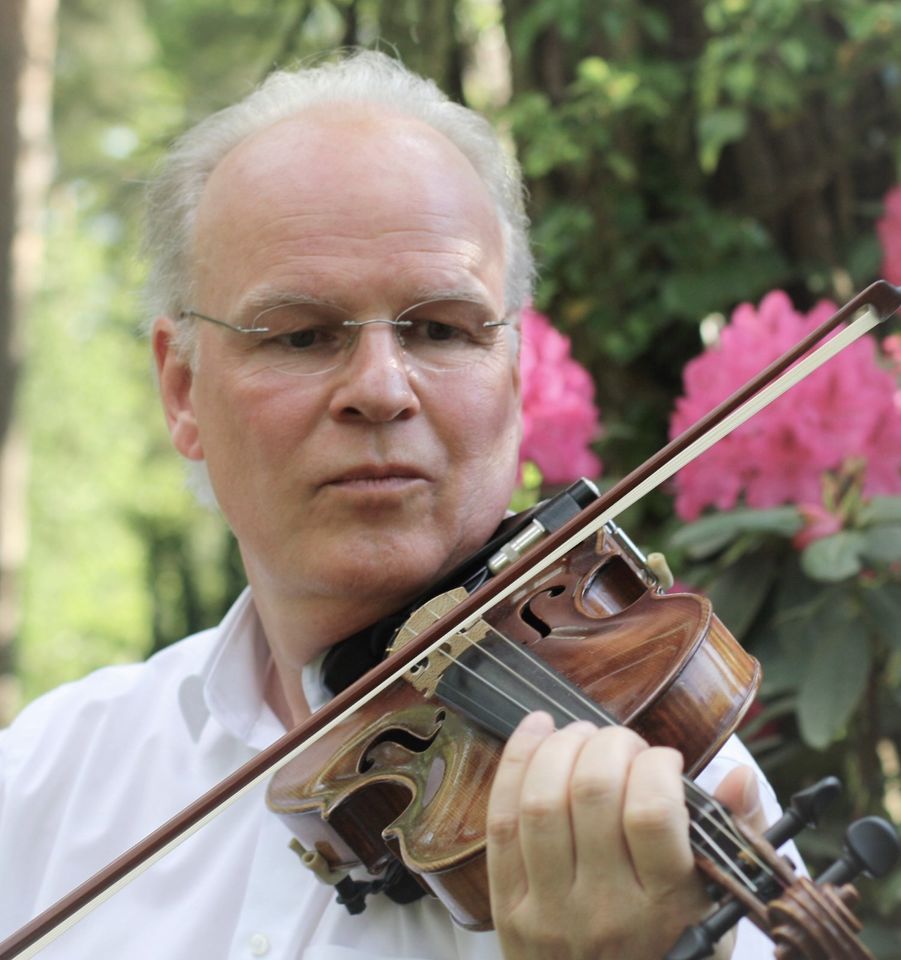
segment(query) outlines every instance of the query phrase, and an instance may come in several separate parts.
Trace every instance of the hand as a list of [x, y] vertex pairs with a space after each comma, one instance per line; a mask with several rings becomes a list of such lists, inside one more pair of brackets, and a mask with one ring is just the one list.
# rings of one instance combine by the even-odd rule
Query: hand
[[[697, 921], [710, 907], [696, 870], [688, 839], [688, 814], [684, 802], [681, 755], [673, 749], [648, 746], [638, 735], [622, 727], [598, 729], [583, 721], [554, 732], [551, 717], [539, 712], [524, 719], [507, 744], [492, 787], [488, 817], [488, 866], [493, 917], [506, 960], [661, 960], [686, 925]], [[761, 826], [754, 771], [742, 769], [731, 772], [716, 795], [740, 815], [749, 815], [755, 827]], [[731, 955], [733, 938], [724, 938], [716, 954], [723, 959]]]

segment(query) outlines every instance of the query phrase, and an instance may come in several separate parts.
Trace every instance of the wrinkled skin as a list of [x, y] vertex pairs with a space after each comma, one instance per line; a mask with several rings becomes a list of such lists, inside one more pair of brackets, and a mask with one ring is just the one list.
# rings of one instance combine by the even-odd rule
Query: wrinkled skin
[[[173, 442], [187, 459], [205, 461], [218, 502], [236, 535], [272, 655], [266, 698], [287, 727], [309, 716], [299, 677], [304, 665], [335, 642], [397, 608], [485, 541], [503, 515], [515, 482], [520, 429], [518, 368], [511, 337], [483, 364], [461, 372], [427, 376], [408, 361], [387, 325], [366, 326], [345, 364], [326, 375], [299, 380], [272, 369], [262, 351], [233, 331], [198, 321], [196, 352], [190, 363], [175, 346], [177, 319], [160, 316], [152, 334], [163, 402]], [[357, 319], [388, 318], [437, 291], [478, 298], [498, 316], [504, 315], [505, 243], [492, 202], [468, 161], [442, 136], [418, 123], [369, 106], [364, 110], [348, 105], [280, 122], [240, 143], [215, 169], [201, 199], [195, 228], [192, 309], [232, 323], [251, 324], [257, 304], [271, 294], [312, 296], [337, 304]], [[552, 734], [538, 715], [511, 739], [495, 782], [490, 811], [490, 869], [496, 925], [508, 959], [657, 960], [682, 927], [701, 912], [700, 883], [691, 871], [676, 754], [646, 748], [628, 731], [593, 732], [583, 724]]]
[[[218, 502], [236, 535], [277, 667], [276, 697], [285, 700], [294, 722], [307, 713], [297, 678], [302, 666], [329, 645], [394, 610], [485, 541], [502, 517], [516, 479], [520, 427], [518, 370], [513, 338], [505, 337], [487, 361], [462, 370], [428, 375], [407, 363], [388, 325], [366, 326], [344, 365], [325, 375], [300, 379], [270, 369], [266, 352], [231, 331], [199, 321], [196, 363], [189, 367], [172, 348], [176, 320], [164, 317], [157, 320], [154, 341], [164, 402], [174, 443], [185, 457], [205, 461]], [[499, 317], [504, 311], [504, 241], [492, 201], [469, 162], [445, 138], [412, 120], [346, 107], [283, 121], [242, 142], [215, 168], [199, 205], [194, 244], [196, 271], [190, 307], [232, 323], [251, 323], [261, 299], [303, 294], [334, 302], [358, 320], [390, 317], [437, 292], [477, 298]]]

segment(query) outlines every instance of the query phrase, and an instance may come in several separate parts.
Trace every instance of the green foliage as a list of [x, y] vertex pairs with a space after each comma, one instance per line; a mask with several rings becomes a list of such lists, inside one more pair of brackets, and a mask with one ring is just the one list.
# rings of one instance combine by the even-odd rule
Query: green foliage
[[817, 541], [803, 550], [801, 557], [801, 562], [803, 571], [813, 579], [828, 582], [840, 581], [856, 575], [861, 572], [863, 559], [862, 554], [863, 536], [858, 530], [841, 532]]
[[[614, 428], [605, 450], [605, 462], [620, 473], [656, 448], [683, 362], [698, 351], [698, 321], [780, 286], [790, 288], [802, 308], [828, 292], [834, 278], [849, 277], [853, 286], [869, 281], [879, 262], [871, 225], [882, 193], [893, 181], [892, 160], [898, 135], [897, 84], [878, 65], [895, 61], [901, 51], [895, 8], [845, 0], [711, 0], [705, 3], [538, 3], [505, 5], [517, 90], [502, 118], [513, 130], [530, 183], [537, 253], [541, 267], [537, 305], [574, 335], [577, 351], [597, 375], [602, 403], [615, 419], [630, 404], [629, 429]], [[873, 123], [882, 131], [882, 166], [863, 139]]]
[[[803, 517], [793, 506], [759, 511], [741, 509], [711, 515], [680, 529], [671, 539], [678, 576], [710, 596], [719, 617], [763, 664], [762, 711], [752, 743], [776, 783], [794, 789], [802, 776], [811, 780], [826, 773], [839, 774], [848, 788], [843, 804], [845, 818], [876, 812], [884, 816], [886, 799], [897, 789], [896, 757], [901, 737], [901, 526], [898, 522], [901, 497], [880, 497], [846, 514], [846, 530], [803, 544]], [[876, 921], [871, 924], [880, 957], [893, 957], [893, 936]], [[878, 909], [886, 919], [897, 909], [898, 889], [885, 888]], [[805, 840], [804, 851], [814, 860], [819, 858], [820, 846]], [[842, 503], [857, 502], [849, 492]]]
[[803, 522], [795, 507], [788, 506], [759, 510], [748, 508], [740, 508], [730, 511], [711, 514], [681, 528], [672, 537], [672, 546], [684, 551], [693, 560], [703, 559], [719, 552], [738, 537], [746, 535], [774, 534], [786, 537], [792, 536], [801, 529]]
[[[817, 749], [823, 749], [844, 733], [855, 712], [859, 709], [869, 678], [872, 661], [872, 649], [866, 633], [856, 629], [857, 616], [851, 597], [840, 590], [825, 595], [814, 616], [805, 625], [805, 639], [812, 655], [805, 671], [801, 674], [797, 694], [797, 713], [800, 732], [805, 742]], [[849, 638], [864, 640], [855, 644], [854, 656], [849, 656]]]
[[[197, 552], [196, 569], [207, 573], [199, 587], [211, 612], [222, 607], [222, 524], [216, 517], [200, 517], [184, 487], [180, 466], [171, 454], [153, 381], [147, 345], [134, 334], [137, 305], [131, 291], [140, 289], [141, 273], [128, 263], [119, 264], [125, 275], [112, 279], [108, 260], [114, 248], [103, 229], [96, 229], [96, 216], [71, 186], [60, 186], [54, 192], [47, 242], [48, 276], [28, 328], [30, 359], [23, 402], [34, 466], [30, 499], [32, 543], [26, 580], [26, 613], [19, 650], [19, 670], [27, 697], [103, 665], [143, 658], [155, 644], [153, 625], [160, 609], [182, 610], [181, 583], [167, 586], [167, 567], [151, 562], [151, 533], [167, 527], [188, 529], [186, 548]], [[182, 634], [203, 624], [179, 622]]]
[[864, 709], [863, 695], [873, 669], [879, 673], [877, 686], [887, 681], [900, 664], [892, 663], [901, 642], [901, 620], [897, 619], [901, 597], [901, 573], [898, 568], [899, 525], [893, 520], [901, 506], [901, 497], [884, 497], [866, 505], [852, 527], [803, 545], [795, 542], [804, 520], [796, 508], [790, 506], [758, 511], [742, 508], [710, 515], [679, 529], [669, 542], [684, 564], [681, 575], [710, 594], [721, 617], [750, 647], [766, 636], [767, 657], [773, 657], [771, 636], [782, 649], [783, 656], [794, 662], [796, 653], [802, 651], [807, 668], [789, 683], [781, 673], [773, 693], [794, 689], [798, 696], [798, 715], [805, 742], [822, 750], [843, 734], [854, 711]]
[[[19, 660], [26, 698], [104, 663], [133, 659], [217, 618], [240, 584], [240, 563], [222, 522], [192, 506], [157, 408], [146, 345], [133, 333], [142, 317], [137, 247], [141, 186], [164, 146], [190, 122], [236, 98], [273, 68], [347, 44], [382, 44], [450, 90], [488, 108], [516, 142], [528, 182], [535, 249], [542, 270], [535, 300], [573, 340], [575, 354], [595, 373], [604, 415], [606, 484], [661, 445], [683, 365], [699, 351], [698, 323], [779, 286], [790, 290], [799, 308], [870, 281], [880, 265], [873, 223], [901, 162], [901, 6], [891, 0], [604, 0], [291, 0], [143, 0], [62, 0], [55, 98], [58, 178], [48, 205], [45, 287], [29, 321], [27, 382], [22, 404], [32, 449], [31, 542]], [[854, 812], [879, 808], [892, 779], [877, 750], [901, 742], [901, 499], [883, 498], [860, 505], [851, 528], [796, 551], [790, 544], [803, 522], [793, 508], [725, 513], [686, 527], [672, 541], [683, 574], [709, 590], [718, 613], [765, 664], [763, 759], [788, 791], [820, 772], [842, 772]], [[637, 539], [652, 539], [673, 526], [670, 499], [661, 492], [631, 510], [629, 532]], [[497, 78], [506, 38], [513, 93], [500, 109]], [[885, 885], [875, 906], [888, 918], [901, 901], [901, 886]], [[878, 956], [897, 957], [897, 934], [888, 930]], [[522, 506], [538, 496], [537, 480], [528, 473]]]
[[901, 561], [901, 524], [875, 522], [858, 530], [842, 531], [812, 543], [804, 549], [801, 555], [801, 565], [805, 573], [813, 579], [828, 582], [839, 581], [857, 575], [869, 564], [890, 564]]

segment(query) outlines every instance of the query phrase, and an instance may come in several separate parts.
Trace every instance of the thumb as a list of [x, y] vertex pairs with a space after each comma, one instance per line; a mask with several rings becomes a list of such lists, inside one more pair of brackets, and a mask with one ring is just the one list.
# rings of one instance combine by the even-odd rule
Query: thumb
[[715, 797], [729, 809], [734, 816], [753, 831], [762, 833], [768, 826], [761, 801], [756, 774], [752, 768], [747, 766], [739, 766], [726, 775], [715, 792]]

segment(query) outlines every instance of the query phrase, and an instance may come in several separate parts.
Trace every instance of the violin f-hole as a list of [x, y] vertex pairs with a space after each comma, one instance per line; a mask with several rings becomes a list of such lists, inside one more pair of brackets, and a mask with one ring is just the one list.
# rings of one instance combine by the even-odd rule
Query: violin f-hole
[[520, 615], [523, 621], [538, 633], [540, 637], [545, 638], [551, 633], [552, 627], [531, 608], [536, 600], [546, 597], [553, 599], [561, 595], [565, 589], [563, 585], [556, 585], [533, 596], [521, 609]]
[[401, 751], [407, 754], [422, 754], [430, 750], [439, 734], [446, 716], [445, 710], [440, 709], [435, 712], [433, 731], [427, 736], [423, 736], [401, 727], [392, 727], [383, 731], [370, 742], [361, 754], [357, 766], [358, 772], [366, 773], [378, 765], [390, 765], [396, 762], [396, 752]]

